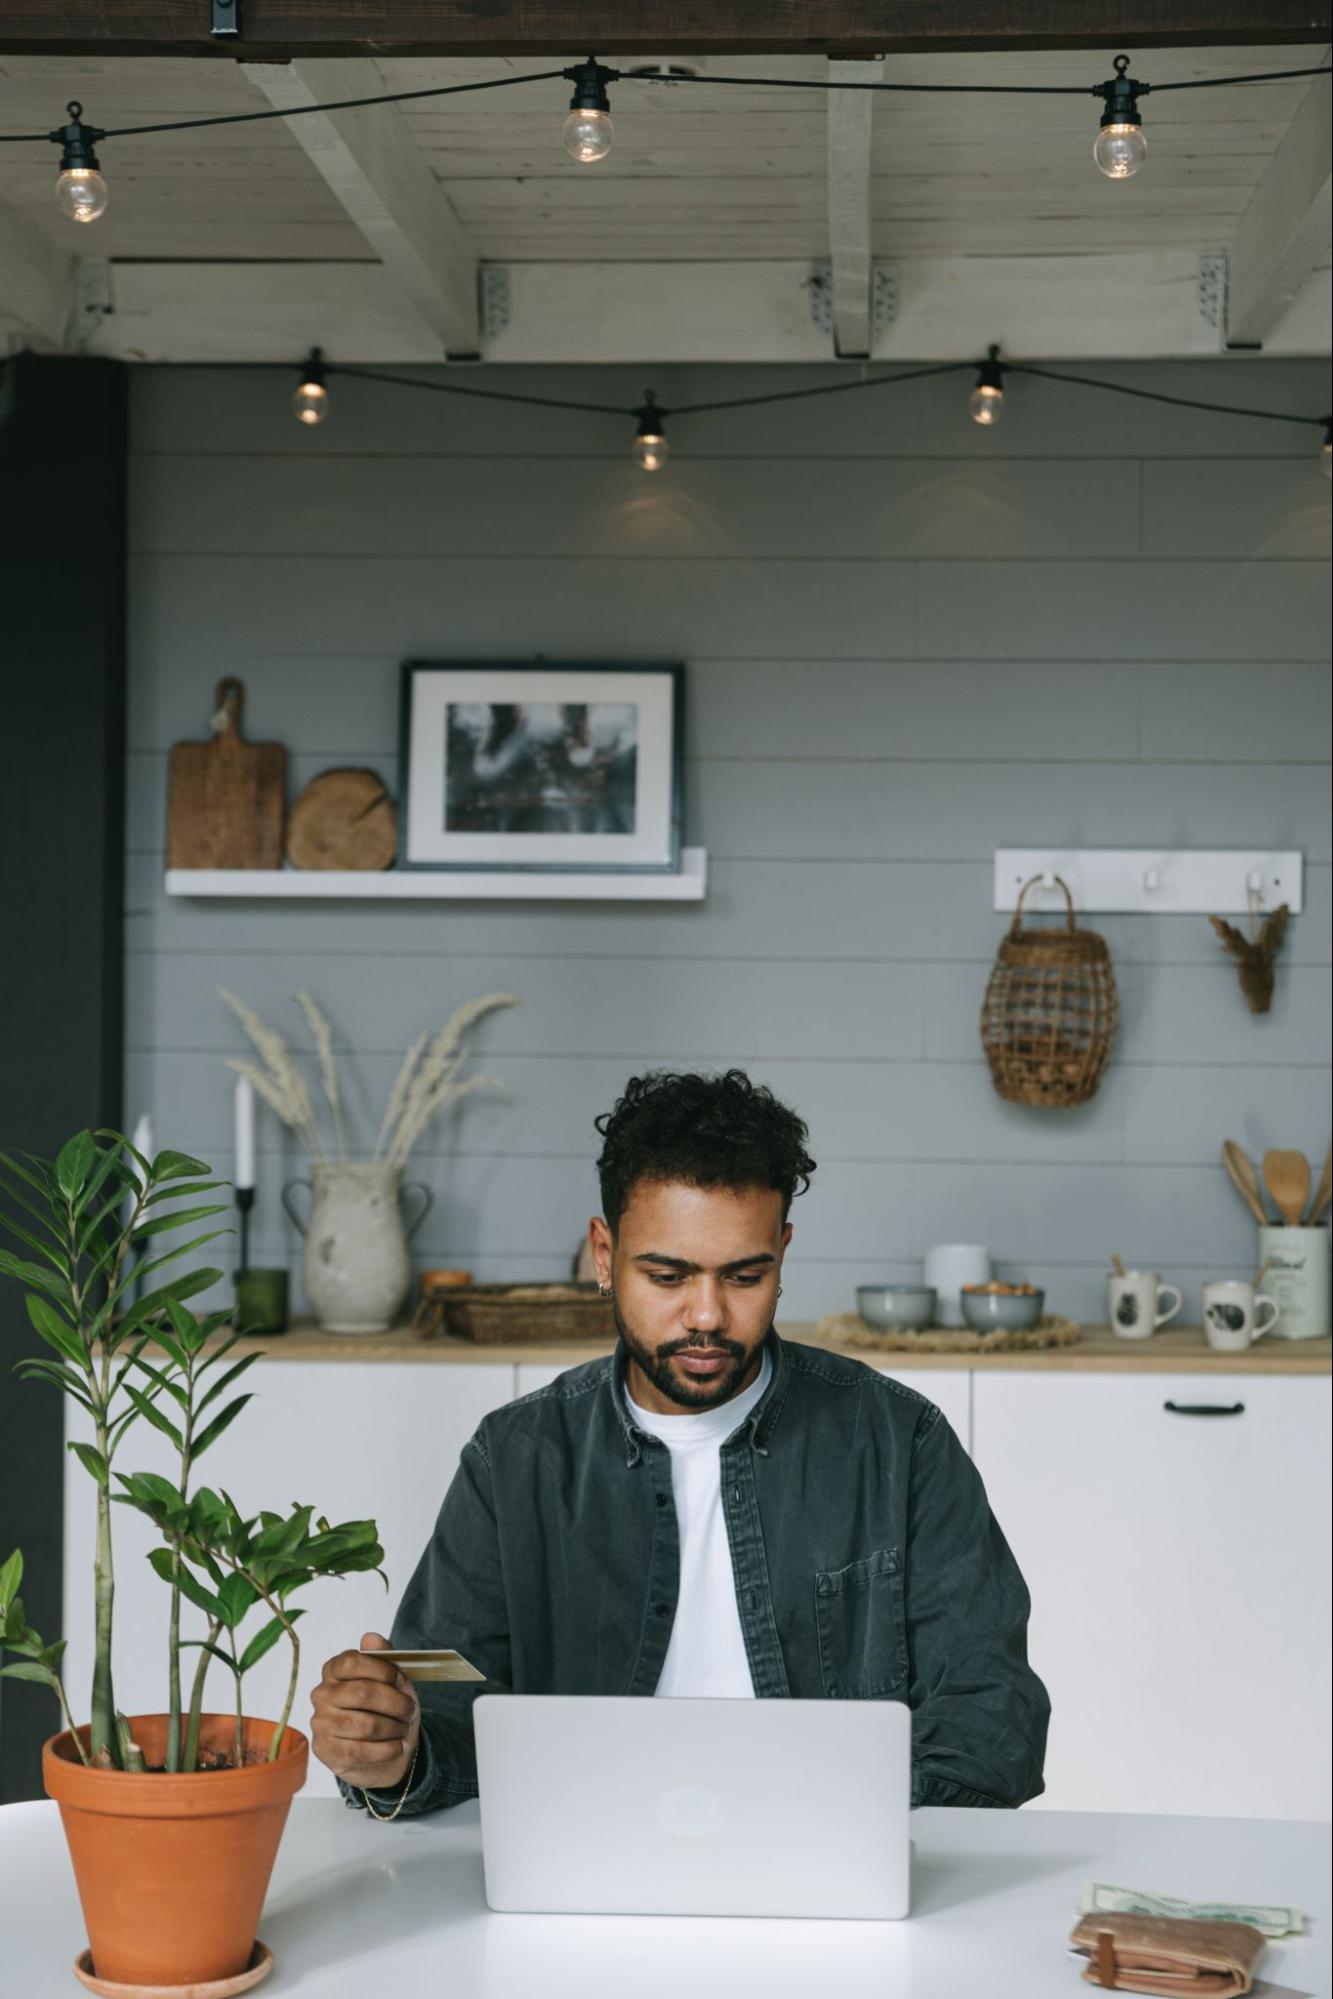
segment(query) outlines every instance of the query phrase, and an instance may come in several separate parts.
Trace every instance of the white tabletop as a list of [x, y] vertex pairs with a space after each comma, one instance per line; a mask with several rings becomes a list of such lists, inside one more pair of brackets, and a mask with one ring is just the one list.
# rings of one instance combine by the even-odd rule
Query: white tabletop
[[[304, 1993], [311, 1999], [361, 1999], [372, 1990], [402, 1999], [626, 1999], [712, 1999], [753, 1992], [766, 1998], [911, 1999], [1071, 1999], [1088, 1990], [1066, 1948], [1081, 1883], [1091, 1878], [1198, 1899], [1296, 1904], [1312, 1917], [1307, 1937], [1269, 1945], [1256, 1993], [1328, 1999], [1333, 1983], [1329, 1944], [1330, 1828], [1276, 1821], [933, 1809], [913, 1813], [913, 1915], [902, 1922], [497, 1915], [485, 1907], [477, 1805], [472, 1803], [414, 1821], [376, 1825], [336, 1800], [295, 1801], [259, 1931], [277, 1957], [263, 1994]], [[86, 1939], [55, 1805], [40, 1801], [0, 1810], [0, 1889], [4, 1990], [27, 1999], [71, 1999], [73, 1958]]]

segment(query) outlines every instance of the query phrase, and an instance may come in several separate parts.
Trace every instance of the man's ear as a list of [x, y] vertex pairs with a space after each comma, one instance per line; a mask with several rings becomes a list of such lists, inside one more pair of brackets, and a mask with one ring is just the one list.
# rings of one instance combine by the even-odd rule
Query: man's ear
[[614, 1247], [614, 1239], [608, 1224], [602, 1216], [598, 1215], [589, 1219], [588, 1240], [599, 1285], [609, 1289], [612, 1281], [612, 1262]]

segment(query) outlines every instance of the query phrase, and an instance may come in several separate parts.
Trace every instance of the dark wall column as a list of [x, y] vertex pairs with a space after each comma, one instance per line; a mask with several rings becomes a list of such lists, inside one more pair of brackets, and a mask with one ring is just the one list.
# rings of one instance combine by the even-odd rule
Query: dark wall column
[[[101, 360], [23, 355], [0, 365], [0, 788], [0, 1144], [49, 1156], [81, 1126], [120, 1125], [122, 1096], [127, 376], [122, 364]], [[63, 1401], [56, 1388], [16, 1379], [14, 1359], [43, 1349], [29, 1325], [18, 1285], [0, 1279], [0, 1561], [17, 1545], [25, 1556], [24, 1605], [31, 1623], [48, 1639], [61, 1636]], [[41, 1796], [40, 1743], [59, 1724], [56, 1703], [43, 1688], [0, 1680], [0, 1802]], [[69, 1688], [76, 1719], [86, 1719], [88, 1688]]]

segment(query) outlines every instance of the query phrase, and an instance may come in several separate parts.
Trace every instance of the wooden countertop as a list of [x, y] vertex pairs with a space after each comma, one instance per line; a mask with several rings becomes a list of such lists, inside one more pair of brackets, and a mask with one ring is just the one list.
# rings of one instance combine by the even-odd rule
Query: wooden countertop
[[[1140, 1340], [1121, 1339], [1106, 1326], [1083, 1326], [1078, 1345], [1062, 1348], [994, 1353], [885, 1351], [857, 1348], [820, 1338], [813, 1324], [779, 1323], [779, 1331], [785, 1338], [846, 1353], [855, 1358], [909, 1371], [1046, 1371], [1069, 1372], [1329, 1375], [1333, 1365], [1333, 1343], [1329, 1339], [1294, 1341], [1265, 1337], [1245, 1352], [1217, 1352], [1208, 1346], [1200, 1326], [1172, 1327]], [[515, 1365], [572, 1366], [610, 1350], [599, 1342], [552, 1344], [478, 1344], [447, 1337], [420, 1340], [407, 1325], [369, 1336], [322, 1333], [309, 1322], [298, 1322], [284, 1335], [241, 1338], [233, 1352], [261, 1351], [283, 1360], [307, 1362], [412, 1362]]]

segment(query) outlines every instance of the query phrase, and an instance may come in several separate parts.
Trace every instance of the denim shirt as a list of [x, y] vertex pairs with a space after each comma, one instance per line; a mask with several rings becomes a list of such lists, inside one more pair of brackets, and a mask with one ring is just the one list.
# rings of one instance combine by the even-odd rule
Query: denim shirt
[[[921, 1395], [849, 1356], [783, 1340], [769, 1330], [773, 1375], [758, 1405], [720, 1448], [721, 1488], [741, 1625], [757, 1698], [898, 1699], [912, 1710], [912, 1804], [1015, 1807], [1040, 1793], [1049, 1709], [1045, 1688], [1026, 1662], [1029, 1592], [989, 1507], [981, 1479], [941, 1412]], [[634, 1425], [625, 1390], [626, 1348], [618, 1347], [486, 1416], [468, 1444], [392, 1626], [394, 1647], [455, 1646], [486, 1675], [486, 1683], [420, 1685], [422, 1727], [412, 1788], [369, 1792], [376, 1809], [420, 1814], [478, 1795], [472, 1704], [479, 1693], [654, 1695], [678, 1602], [679, 1542], [668, 1447]], [[339, 1782], [347, 1803], [363, 1809], [364, 1792]]]

